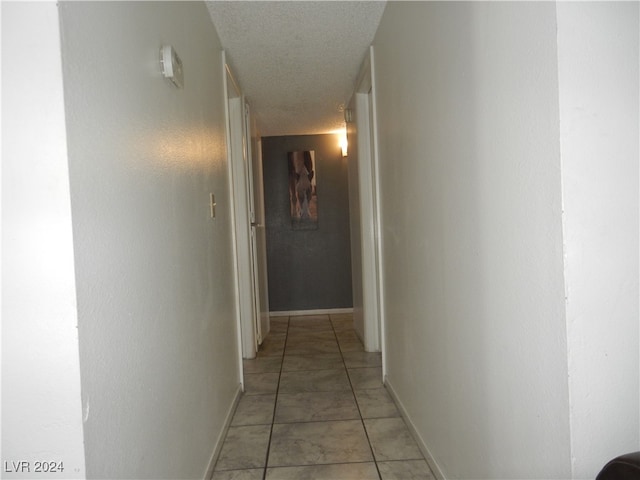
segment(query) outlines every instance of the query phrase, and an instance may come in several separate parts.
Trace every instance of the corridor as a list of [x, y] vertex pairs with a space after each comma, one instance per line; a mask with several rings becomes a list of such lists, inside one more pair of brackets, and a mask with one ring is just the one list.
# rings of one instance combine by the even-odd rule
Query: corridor
[[408, 479], [433, 479], [429, 468], [381, 380], [381, 353], [367, 353], [353, 330], [351, 314], [271, 318], [271, 331], [256, 359], [244, 361], [245, 384], [246, 390], [238, 405], [215, 468], [213, 480], [267, 480]]

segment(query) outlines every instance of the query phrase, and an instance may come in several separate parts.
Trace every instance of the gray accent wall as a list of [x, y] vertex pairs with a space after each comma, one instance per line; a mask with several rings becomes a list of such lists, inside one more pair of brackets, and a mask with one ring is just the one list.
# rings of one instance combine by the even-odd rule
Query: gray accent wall
[[[352, 308], [351, 264], [347, 159], [342, 157], [336, 134], [318, 135], [264, 137], [262, 142], [263, 154], [265, 213], [269, 292], [270, 311], [288, 311], [341, 308]], [[293, 230], [290, 214], [288, 186], [287, 152], [298, 150], [315, 150], [318, 199], [318, 228], [313, 230]]]

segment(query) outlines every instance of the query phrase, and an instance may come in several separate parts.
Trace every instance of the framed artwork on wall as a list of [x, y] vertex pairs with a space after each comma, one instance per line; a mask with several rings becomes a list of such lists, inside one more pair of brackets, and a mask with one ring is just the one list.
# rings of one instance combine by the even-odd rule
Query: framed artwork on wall
[[318, 224], [317, 178], [315, 163], [315, 153], [312, 149], [302, 151], [287, 152], [289, 183], [289, 196], [292, 225], [292, 229], [316, 229]]

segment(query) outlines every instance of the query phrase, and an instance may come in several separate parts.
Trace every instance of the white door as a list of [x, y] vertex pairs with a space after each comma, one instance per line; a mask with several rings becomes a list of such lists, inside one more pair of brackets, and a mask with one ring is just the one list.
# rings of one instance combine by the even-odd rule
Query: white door
[[255, 130], [252, 124], [249, 105], [245, 103], [245, 128], [247, 140], [247, 158], [249, 202], [251, 229], [251, 245], [253, 288], [254, 316], [255, 337], [257, 344], [261, 344], [264, 339], [268, 334], [270, 329], [269, 314], [266, 245], [262, 164], [261, 149], [261, 142], [255, 135]]
[[255, 291], [254, 287], [252, 243], [250, 208], [249, 169], [248, 147], [244, 102], [240, 88], [235, 80], [229, 67], [225, 62], [225, 78], [224, 83], [227, 99], [227, 138], [231, 193], [233, 233], [235, 253], [234, 263], [236, 278], [236, 296], [238, 316], [239, 340], [241, 357], [253, 359], [256, 355], [257, 347], [256, 330]]

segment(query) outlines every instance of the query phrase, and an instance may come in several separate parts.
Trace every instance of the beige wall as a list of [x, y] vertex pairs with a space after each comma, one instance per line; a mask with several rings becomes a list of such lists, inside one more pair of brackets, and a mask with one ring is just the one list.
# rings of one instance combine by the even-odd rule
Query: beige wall
[[[62, 2], [61, 7], [62, 48], [77, 289], [80, 358], [86, 463], [88, 477], [129, 478], [203, 478], [239, 387], [239, 377], [233, 279], [230, 207], [226, 149], [221, 45], [203, 2]], [[172, 44], [183, 61], [184, 89], [177, 89], [160, 74], [159, 49], [162, 44]], [[217, 197], [216, 219], [210, 219], [209, 192]]]
[[389, 2], [374, 42], [376, 64], [383, 244], [384, 293], [388, 381], [445, 478], [566, 478], [570, 477], [569, 413], [563, 280], [555, 4]]
[[384, 293], [388, 381], [437, 470], [447, 478], [592, 478], [610, 457], [640, 448], [638, 421], [638, 4], [470, 3], [389, 3], [375, 39], [383, 242]]

